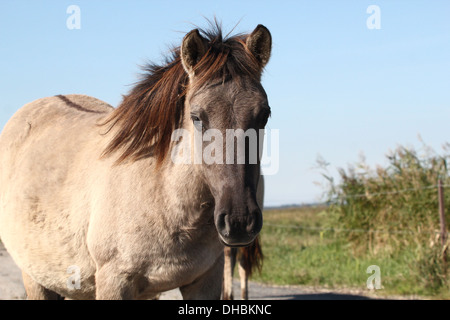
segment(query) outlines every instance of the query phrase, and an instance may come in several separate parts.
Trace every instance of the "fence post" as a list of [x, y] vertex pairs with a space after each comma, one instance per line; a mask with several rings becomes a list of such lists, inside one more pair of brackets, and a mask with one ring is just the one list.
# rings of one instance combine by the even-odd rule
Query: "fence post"
[[443, 258], [444, 268], [446, 269], [446, 246], [447, 237], [446, 224], [445, 218], [444, 191], [443, 185], [441, 179], [439, 179], [438, 182], [438, 187], [439, 205], [440, 223], [440, 227], [441, 243], [443, 250]]

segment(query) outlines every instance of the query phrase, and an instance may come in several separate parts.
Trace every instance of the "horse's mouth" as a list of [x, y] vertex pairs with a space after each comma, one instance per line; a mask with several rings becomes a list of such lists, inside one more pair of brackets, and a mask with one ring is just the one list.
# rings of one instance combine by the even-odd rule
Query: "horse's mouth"
[[251, 241], [247, 243], [228, 243], [224, 240], [220, 234], [219, 235], [219, 240], [223, 245], [231, 248], [235, 248], [246, 247], [250, 245], [254, 240], [254, 239]]

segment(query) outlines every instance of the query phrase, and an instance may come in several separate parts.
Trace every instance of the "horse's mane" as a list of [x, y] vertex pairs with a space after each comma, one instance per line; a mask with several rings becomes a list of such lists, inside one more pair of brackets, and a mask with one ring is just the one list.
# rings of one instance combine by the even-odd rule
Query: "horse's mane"
[[[189, 78], [182, 65], [180, 54], [180, 47], [172, 49], [172, 55], [161, 65], [150, 63], [143, 68], [144, 72], [141, 78], [123, 99], [119, 107], [115, 109], [102, 125], [107, 126], [107, 133], [116, 126], [115, 134], [103, 153], [103, 157], [118, 151], [122, 152], [115, 163], [120, 163], [128, 160], [135, 161], [150, 156], [155, 156], [158, 164], [162, 163], [170, 149], [172, 131], [181, 126], [183, 119], [186, 90]], [[194, 68], [196, 76], [195, 89], [199, 89], [208, 82], [216, 80], [226, 81], [246, 77], [259, 79], [261, 70], [260, 64], [250, 52], [245, 44], [248, 35], [238, 35], [223, 38], [221, 26], [217, 24], [210, 30], [199, 30], [208, 43], [207, 51]]]

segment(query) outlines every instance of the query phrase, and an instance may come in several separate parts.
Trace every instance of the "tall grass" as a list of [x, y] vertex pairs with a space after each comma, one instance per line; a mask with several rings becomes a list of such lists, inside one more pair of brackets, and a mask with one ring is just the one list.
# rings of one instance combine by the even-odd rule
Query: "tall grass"
[[[326, 206], [317, 206], [286, 209], [273, 209], [264, 211], [264, 226], [261, 234], [261, 238], [264, 257], [262, 272], [253, 274], [253, 280], [270, 284], [287, 285], [302, 285], [340, 290], [344, 292], [358, 294], [374, 294], [380, 297], [396, 295], [405, 295], [409, 297], [426, 297], [438, 299], [450, 299], [450, 291], [442, 285], [439, 252], [417, 250], [417, 248], [390, 253], [381, 250], [375, 254], [370, 252], [362, 252], [355, 254], [351, 244], [344, 235], [346, 231], [329, 228], [330, 215]], [[382, 289], [375, 292], [368, 289], [366, 283], [369, 275], [366, 271], [370, 265], [378, 265], [381, 269]]]
[[[405, 250], [412, 252], [415, 257], [411, 267], [417, 281], [425, 282], [424, 285], [436, 289], [449, 287], [448, 275], [442, 263], [443, 252], [440, 242], [439, 233], [440, 227], [438, 209], [438, 196], [437, 183], [440, 178], [445, 185], [450, 185], [450, 181], [448, 164], [450, 145], [446, 144], [443, 154], [438, 154], [425, 145], [420, 151], [400, 146], [387, 155], [388, 166], [371, 168], [362, 160], [344, 169], [338, 169], [340, 180], [337, 184], [327, 172], [323, 175], [328, 180], [327, 197], [330, 204], [329, 210], [331, 227], [348, 230], [340, 234], [352, 247], [355, 254], [371, 253], [375, 255], [379, 253], [395, 255]], [[445, 195], [446, 219], [450, 223], [450, 189]]]

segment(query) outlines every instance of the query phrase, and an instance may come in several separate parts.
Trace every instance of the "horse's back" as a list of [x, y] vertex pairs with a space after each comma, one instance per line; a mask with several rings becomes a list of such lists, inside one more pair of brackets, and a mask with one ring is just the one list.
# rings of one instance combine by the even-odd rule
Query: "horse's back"
[[[98, 158], [101, 151], [95, 150], [95, 143], [101, 144], [101, 129], [98, 125], [99, 120], [111, 113], [112, 107], [101, 101], [91, 97], [79, 95], [68, 95], [40, 99], [23, 106], [8, 122], [0, 136], [0, 223], [0, 236], [6, 247], [20, 268], [37, 281], [48, 288], [60, 287], [63, 280], [68, 278], [67, 269], [74, 265], [86, 272], [85, 277], [92, 277], [93, 264], [88, 257], [86, 238], [89, 215], [87, 202], [79, 201], [74, 210], [74, 187], [84, 188], [72, 182], [78, 175], [86, 177], [89, 173], [81, 162], [86, 162], [86, 154], [92, 153], [92, 157]], [[48, 280], [46, 275], [49, 269], [60, 276]], [[89, 281], [85, 281], [87, 285], [85, 289], [89, 290]], [[80, 195], [83, 200], [87, 195]]]
[[41, 133], [46, 130], [54, 130], [51, 135], [56, 136], [58, 131], [67, 129], [67, 126], [78, 126], [83, 124], [83, 117], [87, 124], [112, 111], [114, 109], [104, 102], [95, 98], [83, 95], [59, 95], [53, 97], [41, 98], [25, 105], [14, 114], [12, 118], [8, 121], [0, 135], [0, 145], [2, 148], [2, 155], [6, 152], [15, 152], [26, 144], [26, 140], [32, 140]]
[[[65, 182], [57, 179], [59, 169], [65, 171], [74, 163], [81, 150], [97, 140], [101, 141], [101, 128], [98, 124], [99, 120], [105, 117], [113, 110], [111, 106], [95, 98], [82, 95], [59, 95], [54, 97], [42, 98], [27, 104], [17, 111], [7, 123], [0, 135], [0, 169], [0, 194], [3, 194], [6, 188], [17, 181], [22, 176], [26, 176], [26, 180], [21, 182], [24, 187], [32, 185], [35, 179], [40, 186], [51, 183], [58, 184]], [[66, 177], [61, 175], [61, 179]]]

